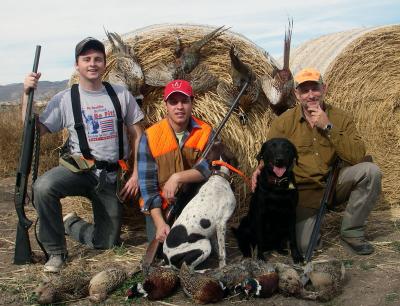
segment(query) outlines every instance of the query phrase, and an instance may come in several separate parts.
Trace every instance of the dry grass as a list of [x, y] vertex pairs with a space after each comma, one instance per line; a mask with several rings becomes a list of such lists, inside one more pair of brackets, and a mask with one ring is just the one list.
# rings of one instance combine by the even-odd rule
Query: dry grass
[[[8, 177], [16, 174], [20, 152], [20, 148], [22, 139], [22, 133], [23, 125], [20, 118], [20, 107], [11, 107], [0, 111], [0, 177]], [[42, 173], [58, 164], [58, 153], [56, 148], [62, 144], [61, 134], [55, 134], [53, 135], [47, 135], [41, 139], [41, 147], [40, 156], [39, 173]]]

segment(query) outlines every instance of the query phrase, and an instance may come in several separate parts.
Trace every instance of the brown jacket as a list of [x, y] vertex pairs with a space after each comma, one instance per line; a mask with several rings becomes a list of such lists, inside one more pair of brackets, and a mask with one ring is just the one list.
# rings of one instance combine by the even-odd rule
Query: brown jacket
[[303, 116], [301, 105], [287, 111], [273, 121], [268, 134], [268, 139], [279, 137], [288, 138], [297, 148], [299, 157], [298, 164], [294, 168], [296, 182], [300, 193], [299, 202], [299, 206], [314, 208], [318, 208], [321, 200], [329, 167], [333, 162], [337, 155], [343, 160], [352, 165], [360, 162], [365, 155], [365, 146], [357, 131], [352, 117], [346, 112], [328, 104], [325, 104], [325, 111], [333, 127], [330, 132], [325, 132], [317, 128], [311, 128], [309, 124]]

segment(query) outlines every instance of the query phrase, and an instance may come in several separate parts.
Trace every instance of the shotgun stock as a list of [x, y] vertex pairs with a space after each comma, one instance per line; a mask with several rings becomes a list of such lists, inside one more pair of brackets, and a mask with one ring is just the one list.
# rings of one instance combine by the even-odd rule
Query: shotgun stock
[[[31, 88], [28, 98], [23, 130], [22, 141], [19, 163], [16, 175], [15, 194], [14, 202], [18, 220], [15, 248], [14, 261], [15, 264], [26, 264], [32, 262], [32, 254], [28, 231], [32, 224], [32, 221], [27, 218], [25, 214], [24, 207], [25, 201], [27, 194], [28, 179], [30, 174], [34, 144], [36, 123], [36, 119], [33, 113], [33, 100], [34, 90]], [[36, 50], [33, 68], [33, 72], [37, 72], [40, 55], [41, 46], [36, 46]]]
[[[250, 75], [248, 75], [239, 93], [233, 102], [230, 108], [227, 113], [223, 119], [220, 123], [212, 137], [208, 143], [202, 154], [201, 158], [206, 158], [206, 157], [215, 141], [220, 133], [226, 122], [238, 104], [240, 100], [240, 98], [244, 93], [248, 86], [250, 81]], [[190, 186], [192, 184], [184, 184], [177, 193], [176, 199], [175, 203], [170, 205], [167, 210], [165, 214], [165, 219], [167, 224], [171, 227], [176, 217], [179, 215], [183, 208], [183, 206], [188, 203], [187, 199], [185, 202], [182, 198], [188, 199], [188, 195], [182, 190], [187, 189], [188, 185]], [[153, 238], [147, 249], [142, 262], [142, 266], [145, 267], [151, 265], [162, 243]]]

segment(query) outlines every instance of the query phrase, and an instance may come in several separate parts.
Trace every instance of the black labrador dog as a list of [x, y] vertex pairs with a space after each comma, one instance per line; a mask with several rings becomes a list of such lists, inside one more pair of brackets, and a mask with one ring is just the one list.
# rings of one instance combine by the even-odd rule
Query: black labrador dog
[[263, 144], [260, 152], [257, 157], [258, 161], [263, 160], [264, 166], [258, 178], [255, 191], [252, 196], [248, 213], [241, 221], [238, 229], [232, 228], [233, 232], [238, 242], [238, 245], [244, 257], [252, 257], [253, 251], [257, 248], [257, 258], [265, 260], [263, 253], [270, 250], [276, 250], [282, 254], [288, 254], [286, 247], [287, 241], [289, 241], [292, 259], [296, 263], [303, 261], [301, 254], [298, 249], [296, 239], [296, 208], [298, 201], [298, 191], [295, 184], [293, 169], [298, 157], [296, 148], [290, 141], [284, 138], [273, 138]]

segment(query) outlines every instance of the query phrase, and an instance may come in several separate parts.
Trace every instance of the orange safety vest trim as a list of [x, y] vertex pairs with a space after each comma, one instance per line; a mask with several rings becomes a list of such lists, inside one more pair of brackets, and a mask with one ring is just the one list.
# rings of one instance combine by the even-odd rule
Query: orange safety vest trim
[[[178, 144], [175, 134], [169, 123], [167, 118], [165, 118], [151, 126], [145, 131], [147, 138], [150, 151], [158, 166], [158, 179], [161, 192], [161, 188], [170, 176], [174, 173], [189, 169], [195, 164], [200, 157], [207, 144], [212, 131], [211, 126], [199, 119], [192, 116], [191, 118], [196, 122], [199, 127], [193, 127], [181, 150]], [[162, 201], [162, 209], [166, 209], [169, 205], [165, 198], [161, 195]], [[139, 201], [140, 207], [143, 208], [144, 202], [142, 198]]]
[[[156, 158], [178, 148], [179, 147], [176, 138], [175, 134], [169, 124], [167, 118], [163, 119], [146, 130], [146, 135], [147, 133], [149, 147], [153, 157]], [[211, 127], [206, 123], [197, 118], [193, 117], [192, 118], [200, 127], [200, 129], [193, 129], [185, 143], [184, 146], [185, 147], [196, 149], [202, 151], [205, 147], [208, 141], [211, 131]]]

